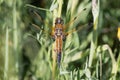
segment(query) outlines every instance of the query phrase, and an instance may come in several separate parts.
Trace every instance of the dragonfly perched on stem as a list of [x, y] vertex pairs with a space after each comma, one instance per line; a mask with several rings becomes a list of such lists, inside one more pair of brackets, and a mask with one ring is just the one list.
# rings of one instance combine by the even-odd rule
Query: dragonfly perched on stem
[[[55, 42], [55, 49], [54, 50], [57, 55], [57, 61], [58, 67], [60, 67], [61, 57], [62, 51], [63, 41], [65, 41], [66, 37], [71, 33], [76, 32], [74, 31], [78, 31], [82, 29], [82, 27], [81, 27], [76, 30], [77, 29], [73, 29], [67, 32], [65, 32], [66, 28], [69, 27], [70, 24], [74, 22], [77, 18], [77, 16], [75, 17], [69, 22], [65, 25], [64, 26], [64, 22], [62, 18], [61, 17], [57, 17], [55, 21], [55, 27], [53, 27], [51, 32], [50, 33], [48, 31], [44, 30], [35, 24], [32, 24], [32, 26], [35, 26], [33, 27], [40, 29], [38, 30], [43, 30], [43, 32], [48, 33]], [[39, 20], [43, 22], [44, 23], [44, 21], [42, 21], [41, 17], [39, 16], [37, 12], [34, 11], [33, 13], [39, 18]], [[81, 12], [85, 10], [86, 10], [86, 8], [81, 11]]]

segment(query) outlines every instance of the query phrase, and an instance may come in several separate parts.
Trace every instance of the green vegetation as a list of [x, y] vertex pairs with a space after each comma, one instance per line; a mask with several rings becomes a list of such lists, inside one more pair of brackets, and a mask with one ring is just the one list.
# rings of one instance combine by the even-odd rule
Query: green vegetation
[[[117, 37], [120, 33], [117, 33], [118, 27], [120, 27], [120, 9], [119, 0], [62, 0], [0, 0], [0, 80], [120, 80], [120, 37]], [[54, 50], [54, 42], [48, 33], [51, 33], [52, 29], [55, 25], [55, 21], [56, 17], [62, 17], [66, 26], [66, 32], [71, 31], [63, 43], [61, 66], [59, 69], [56, 62], [56, 54]], [[35, 27], [31, 24], [39, 25]], [[35, 12], [41, 16], [35, 15]], [[75, 28], [77, 30], [72, 32]]]

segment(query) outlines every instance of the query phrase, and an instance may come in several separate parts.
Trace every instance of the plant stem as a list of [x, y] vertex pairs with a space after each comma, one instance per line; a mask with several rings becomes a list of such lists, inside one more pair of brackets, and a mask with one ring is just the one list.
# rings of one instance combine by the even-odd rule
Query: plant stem
[[[54, 50], [55, 48], [55, 41], [52, 46], [52, 57], [53, 61], [52, 72], [52, 80], [56, 80], [55, 79], [56, 74], [55, 76], [56, 73], [56, 57], [57, 55]], [[53, 10], [53, 29], [55, 25], [54, 22], [55, 24], [55, 22], [57, 10], [55, 10], [57, 9]]]
[[90, 50], [89, 63], [89, 67], [91, 67], [93, 58], [95, 54], [97, 45], [97, 41], [98, 33], [97, 32], [98, 28], [98, 24], [99, 10], [99, 0], [92, 0], [92, 8], [93, 20], [93, 22], [94, 20], [93, 25], [94, 23], [93, 28], [92, 36]]
[[100, 70], [100, 80], [102, 80], [102, 56], [100, 52], [99, 56], [99, 60]]
[[50, 10], [38, 7], [28, 4], [26, 4], [25, 7], [31, 7], [36, 9], [45, 11], [50, 12]]
[[59, 7], [58, 8], [58, 17], [61, 17], [61, 13], [62, 9], [63, 0], [57, 0], [58, 2]]
[[[58, 74], [56, 74], [57, 70], [56, 72], [56, 67], [57, 55], [55, 51], [54, 52], [55, 46], [55, 42], [54, 41], [53, 46], [52, 50], [53, 48], [52, 53], [53, 62], [52, 73], [52, 80], [55, 80], [56, 79], [56, 75]], [[58, 6], [59, 4], [58, 9], [54, 9], [53, 12], [53, 30], [55, 26], [54, 22], [55, 24], [55, 20], [57, 17], [61, 17], [61, 12], [62, 8], [63, 0], [57, 0]]]
[[9, 35], [8, 26], [6, 29], [6, 35], [5, 48], [5, 60], [4, 73], [4, 80], [7, 80], [8, 78], [8, 65], [9, 61], [8, 63], [9, 57], [8, 58], [9, 50], [8, 43], [9, 37], [8, 33]]
[[18, 45], [18, 34], [17, 27], [17, 23], [16, 10], [16, 0], [14, 0], [13, 7], [13, 29], [14, 29], [13, 33], [13, 37], [14, 47], [14, 51], [13, 49], [15, 56], [15, 70], [17, 74], [18, 72], [18, 53], [17, 49]]
[[110, 47], [106, 44], [104, 45], [103, 46], [103, 50], [108, 50], [109, 53], [112, 61], [112, 72], [110, 72], [114, 75], [110, 78], [112, 78], [112, 80], [116, 80], [116, 76], [118, 69], [118, 65], [115, 59], [112, 51]]

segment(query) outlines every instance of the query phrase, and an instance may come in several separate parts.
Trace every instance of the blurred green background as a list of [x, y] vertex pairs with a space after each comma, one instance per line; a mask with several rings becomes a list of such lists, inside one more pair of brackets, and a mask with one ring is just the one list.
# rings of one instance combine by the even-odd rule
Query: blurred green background
[[[117, 36], [117, 30], [119, 26], [120, 28], [120, 0], [100, 0], [100, 4], [98, 20], [97, 30], [94, 35], [94, 28], [93, 30], [94, 22], [92, 12], [92, 1], [90, 0], [63, 0], [62, 11], [61, 10], [62, 15], [61, 16], [63, 19], [65, 24], [67, 23], [77, 15], [77, 19], [74, 21], [72, 25], [67, 28], [66, 32], [71, 30], [75, 28], [77, 29], [81, 28], [81, 30], [71, 33], [63, 44], [63, 49], [61, 65], [62, 67], [60, 70], [60, 72], [56, 72], [56, 76], [55, 80], [120, 80], [120, 42]], [[54, 41], [51, 38], [48, 34], [43, 32], [43, 31], [33, 27], [30, 23], [33, 23], [39, 26], [43, 29], [51, 33], [53, 21], [53, 13], [51, 12], [40, 10], [38, 8], [34, 8], [29, 6], [25, 6], [28, 4], [38, 7], [43, 8], [50, 10], [51, 10], [57, 7], [56, 6], [57, 0], [0, 0], [0, 80], [53, 80], [52, 77], [52, 63], [53, 59], [52, 58], [52, 45]], [[95, 43], [97, 43], [95, 51], [92, 56], [90, 52], [92, 49], [91, 43], [93, 39], [93, 43], [95, 38], [91, 37], [95, 35], [96, 33], [97, 35]], [[44, 22], [40, 21], [38, 17], [34, 15], [34, 11], [38, 13], [41, 17], [43, 21]], [[92, 59], [92, 63], [89, 67], [90, 62], [90, 55]], [[80, 13], [80, 11], [85, 8], [86, 8], [86, 10]]]

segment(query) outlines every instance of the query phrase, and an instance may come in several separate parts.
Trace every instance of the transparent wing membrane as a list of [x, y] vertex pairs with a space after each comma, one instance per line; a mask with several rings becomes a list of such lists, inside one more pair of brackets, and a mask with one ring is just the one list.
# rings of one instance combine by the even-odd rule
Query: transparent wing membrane
[[75, 28], [67, 32], [66, 31], [66, 35], [68, 35], [74, 32], [76, 32], [80, 31], [84, 28], [90, 26], [89, 24], [85, 24], [85, 25], [78, 26], [78, 28], [76, 30]]
[[70, 26], [70, 24], [74, 23], [75, 21], [81, 13], [82, 12], [86, 10], [86, 8], [83, 9], [79, 12], [77, 16], [72, 19], [65, 25], [64, 29], [65, 29]]

